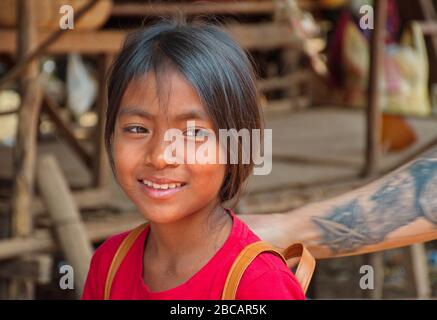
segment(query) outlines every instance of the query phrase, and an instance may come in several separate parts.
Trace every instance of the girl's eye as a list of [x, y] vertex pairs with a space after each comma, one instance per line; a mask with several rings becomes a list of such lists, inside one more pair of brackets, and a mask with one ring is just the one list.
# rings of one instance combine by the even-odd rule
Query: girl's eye
[[149, 133], [149, 129], [145, 128], [141, 126], [131, 126], [124, 128], [123, 131], [128, 133], [141, 134], [145, 134]]
[[190, 128], [185, 131], [185, 135], [188, 137], [195, 138], [203, 138], [209, 135], [209, 131], [205, 129], [197, 128]]

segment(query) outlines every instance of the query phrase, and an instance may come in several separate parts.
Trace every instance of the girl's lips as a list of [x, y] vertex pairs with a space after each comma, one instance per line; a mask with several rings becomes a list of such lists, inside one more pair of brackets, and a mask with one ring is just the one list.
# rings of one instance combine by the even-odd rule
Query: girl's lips
[[185, 183], [181, 183], [180, 186], [176, 186], [172, 188], [165, 189], [155, 188], [146, 184], [142, 181], [138, 181], [140, 185], [141, 190], [148, 196], [153, 199], [167, 199], [171, 197], [184, 189], [186, 185]]

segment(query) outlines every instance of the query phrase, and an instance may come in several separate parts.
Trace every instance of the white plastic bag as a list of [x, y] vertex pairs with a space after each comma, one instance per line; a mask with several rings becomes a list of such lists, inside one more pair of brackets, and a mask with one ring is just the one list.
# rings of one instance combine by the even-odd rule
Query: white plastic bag
[[78, 118], [83, 114], [89, 110], [95, 101], [97, 93], [97, 82], [90, 74], [85, 65], [80, 55], [76, 54], [71, 54], [68, 56], [67, 73], [67, 105], [76, 118]]

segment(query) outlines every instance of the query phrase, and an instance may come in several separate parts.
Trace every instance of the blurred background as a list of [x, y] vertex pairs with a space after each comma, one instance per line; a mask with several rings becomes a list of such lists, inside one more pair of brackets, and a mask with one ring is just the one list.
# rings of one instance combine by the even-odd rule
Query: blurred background
[[[351, 190], [397, 167], [437, 144], [437, 1], [351, 0], [147, 1], [143, 0], [0, 0], [0, 299], [77, 299], [79, 290], [60, 289], [64, 274], [60, 269], [64, 264], [73, 265], [78, 289], [86, 273], [91, 252], [110, 235], [130, 229], [141, 222], [141, 217], [119, 189], [109, 168], [102, 139], [105, 109], [105, 73], [128, 32], [138, 27], [151, 25], [161, 17], [200, 19], [220, 24], [250, 53], [259, 77], [258, 83], [267, 127], [273, 129], [273, 170], [268, 176], [252, 176], [236, 212], [251, 214], [283, 212]], [[309, 291], [310, 298], [437, 298], [437, 242], [429, 242], [414, 250], [403, 248], [376, 253], [372, 257], [383, 269], [383, 276], [376, 289], [369, 293], [359, 289], [359, 267], [369, 261], [369, 255], [320, 260]]]

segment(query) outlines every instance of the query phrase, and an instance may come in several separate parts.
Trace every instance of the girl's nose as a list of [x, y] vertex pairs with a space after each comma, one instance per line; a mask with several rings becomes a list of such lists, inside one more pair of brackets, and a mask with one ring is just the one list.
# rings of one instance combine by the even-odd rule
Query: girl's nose
[[147, 148], [146, 155], [146, 162], [148, 165], [153, 166], [156, 170], [160, 170], [166, 167], [171, 166], [176, 166], [177, 163], [169, 161], [172, 159], [168, 159], [168, 155], [166, 158], [166, 151], [170, 146], [170, 142], [164, 140], [164, 134], [156, 134], [150, 142], [149, 148]]

